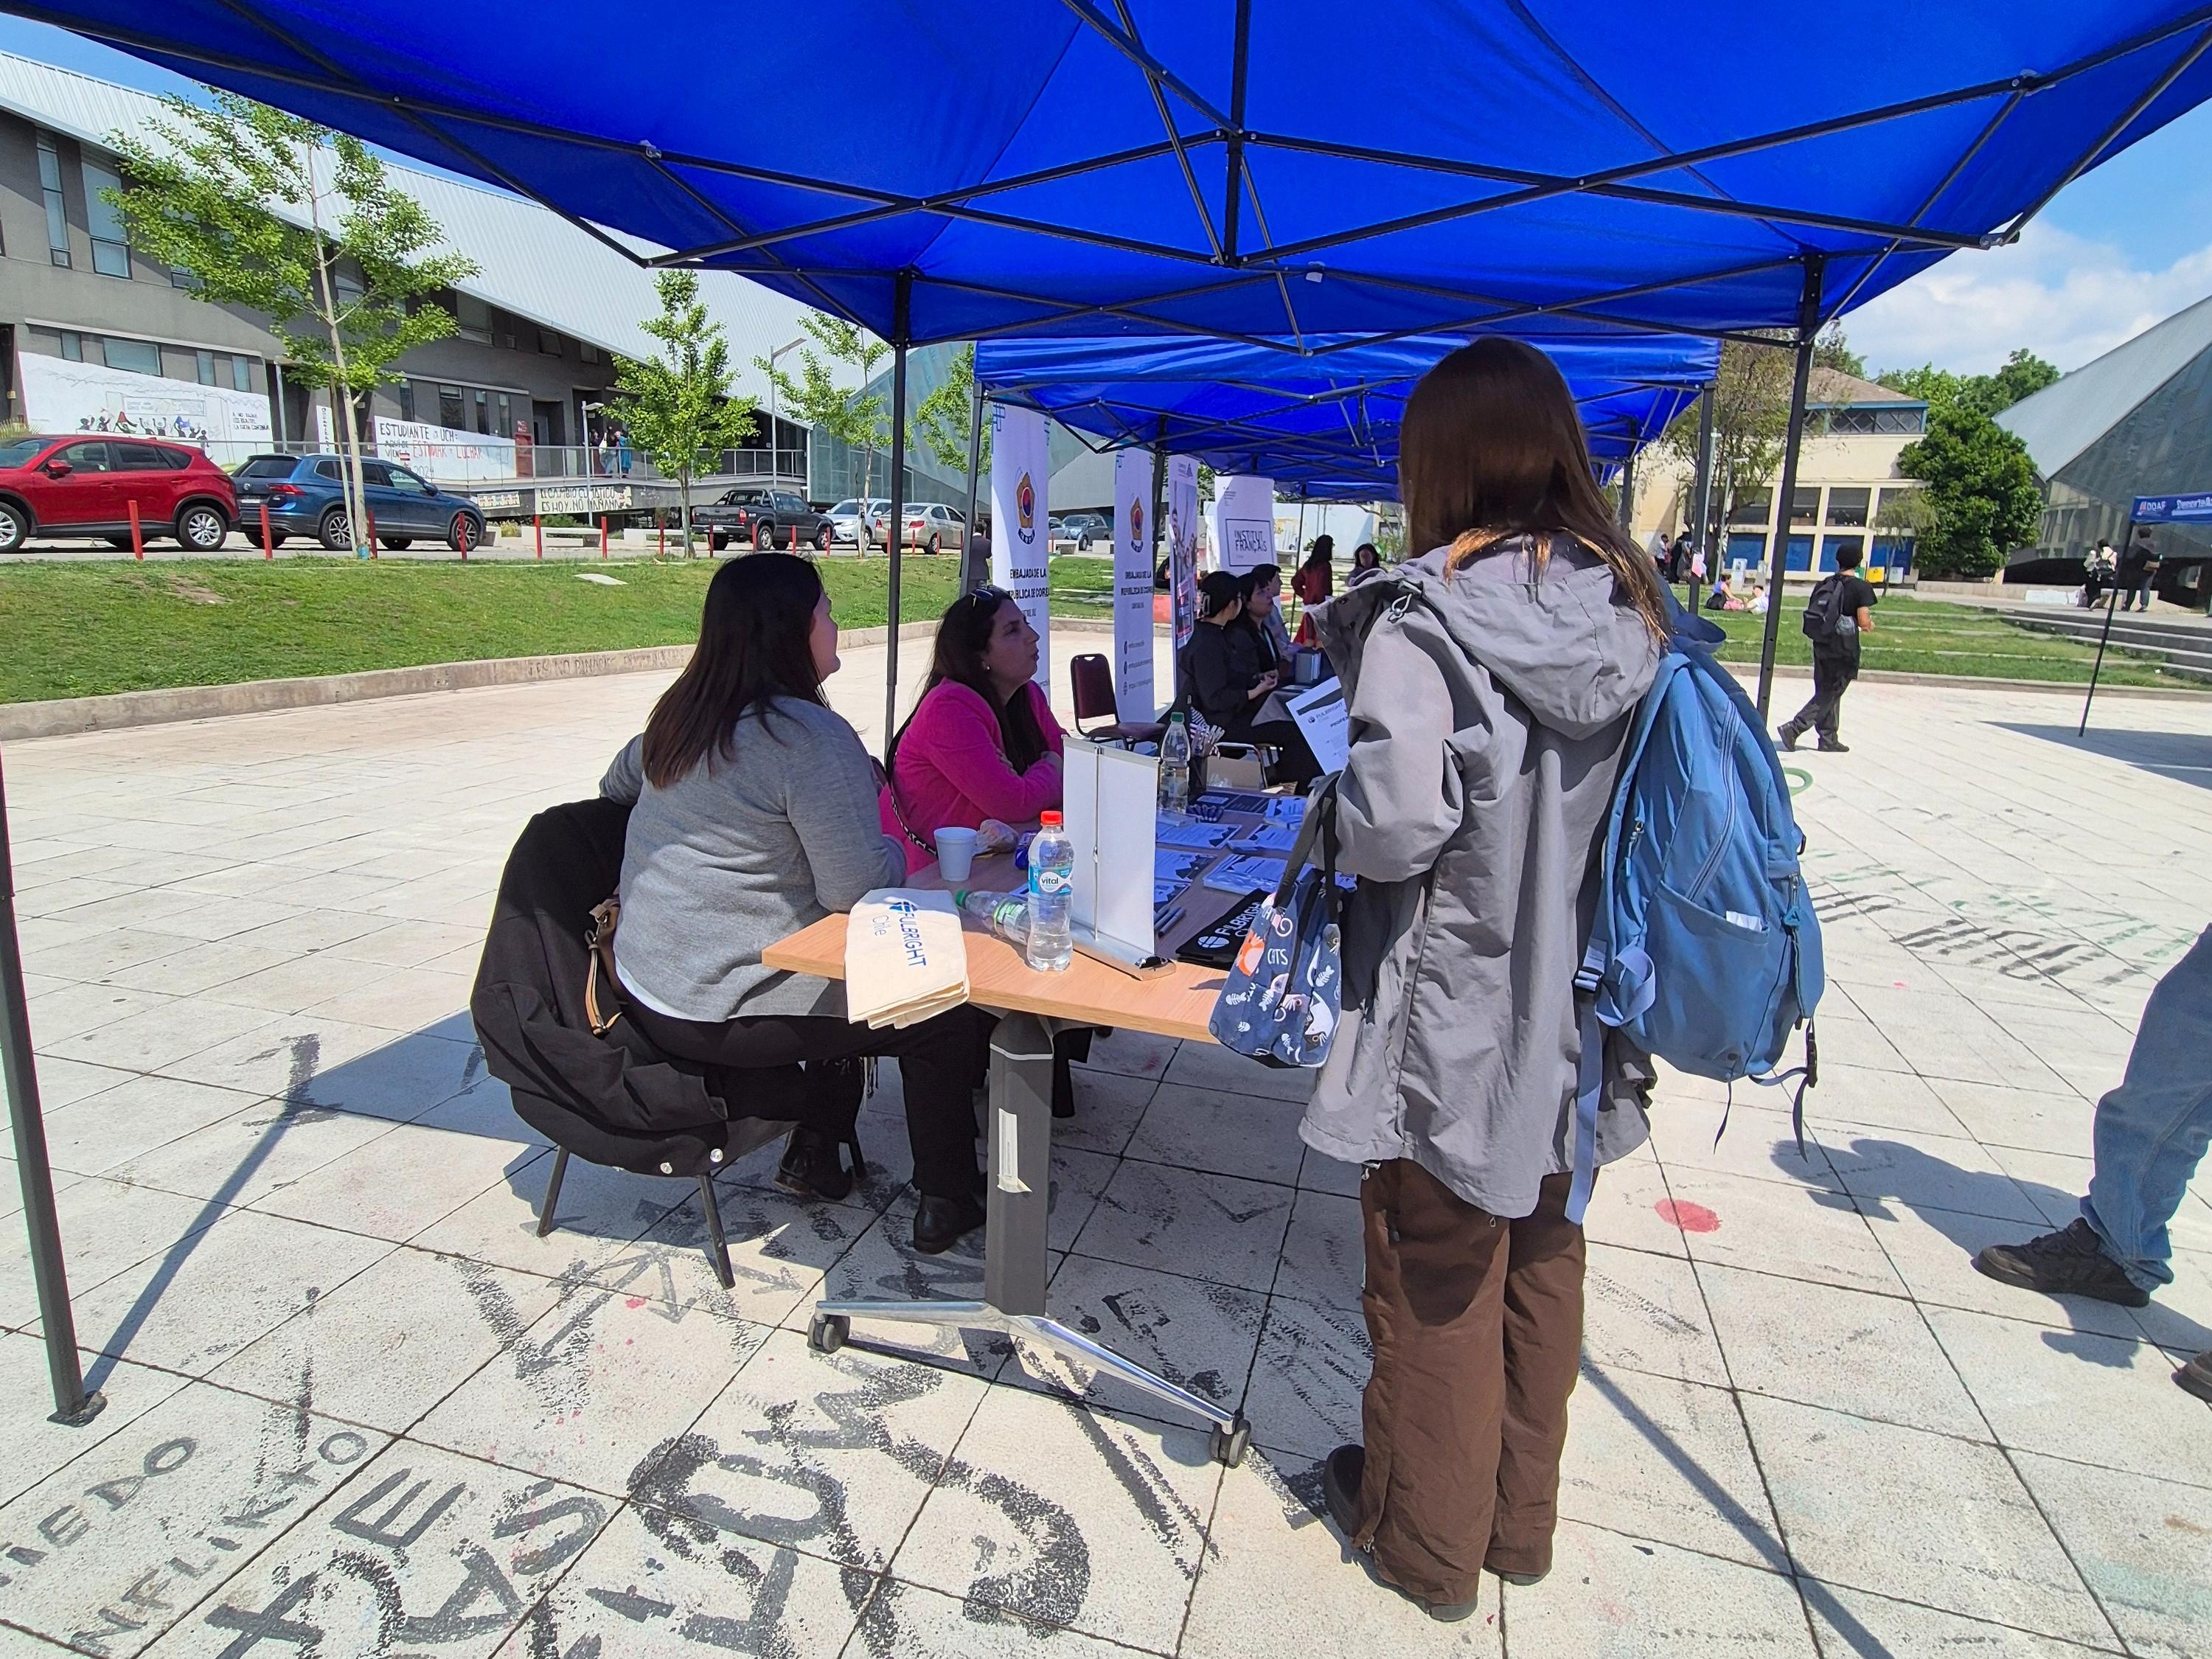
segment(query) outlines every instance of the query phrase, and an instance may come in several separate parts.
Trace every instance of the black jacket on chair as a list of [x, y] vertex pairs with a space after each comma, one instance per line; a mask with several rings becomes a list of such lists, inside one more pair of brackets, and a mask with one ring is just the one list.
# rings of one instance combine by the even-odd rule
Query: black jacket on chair
[[732, 1115], [731, 1094], [756, 1098], [757, 1091], [797, 1087], [797, 1066], [743, 1073], [712, 1072], [662, 1055], [623, 1017], [604, 1037], [593, 1035], [583, 1006], [590, 957], [585, 941], [592, 908], [617, 890], [623, 861], [629, 805], [601, 799], [557, 805], [538, 814], [525, 826], [503, 872], [470, 1009], [489, 1073], [509, 1085], [517, 1114], [556, 1145], [592, 1163], [645, 1173], [696, 1176], [788, 1130], [790, 1122]]

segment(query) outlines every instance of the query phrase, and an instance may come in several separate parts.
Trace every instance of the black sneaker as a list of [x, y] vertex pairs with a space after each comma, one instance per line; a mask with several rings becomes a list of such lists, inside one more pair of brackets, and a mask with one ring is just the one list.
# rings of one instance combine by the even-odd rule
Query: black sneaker
[[1778, 728], [1777, 735], [1779, 749], [1784, 752], [1796, 752], [1798, 732], [1787, 726]]
[[1839, 741], [1820, 743], [1818, 746], [1820, 752], [1836, 753], [1846, 753], [1850, 752], [1849, 746]]
[[2150, 1298], [2103, 1249], [2101, 1241], [2086, 1219], [2079, 1217], [2067, 1227], [2014, 1245], [1991, 1245], [1973, 1258], [1975, 1269], [2000, 1282], [2049, 1294], [2085, 1296], [2130, 1307], [2147, 1306]]
[[[1348, 1542], [1355, 1534], [1358, 1496], [1364, 1475], [1364, 1448], [1357, 1444], [1345, 1444], [1333, 1451], [1323, 1464], [1323, 1498], [1332, 1517]], [[1431, 1602], [1406, 1592], [1380, 1575], [1367, 1551], [1357, 1551], [1362, 1564], [1374, 1582], [1406, 1597], [1438, 1622], [1458, 1622], [1471, 1617], [1478, 1606], [1474, 1600], [1459, 1603]]]
[[2199, 1354], [2173, 1373], [2173, 1379], [2178, 1385], [2199, 1399], [2212, 1402], [2212, 1349]]

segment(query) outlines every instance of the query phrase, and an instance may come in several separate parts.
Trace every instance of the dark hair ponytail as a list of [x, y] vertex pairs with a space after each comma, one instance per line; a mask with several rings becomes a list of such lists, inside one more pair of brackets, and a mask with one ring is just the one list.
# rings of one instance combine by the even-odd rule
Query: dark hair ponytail
[[739, 721], [757, 711], [765, 727], [768, 705], [775, 697], [786, 696], [827, 706], [811, 643], [815, 615], [825, 591], [818, 573], [808, 561], [788, 554], [761, 553], [725, 562], [711, 580], [704, 600], [699, 641], [690, 661], [656, 704], [643, 732], [642, 761], [646, 778], [656, 787], [668, 787], [700, 766], [731, 758]]

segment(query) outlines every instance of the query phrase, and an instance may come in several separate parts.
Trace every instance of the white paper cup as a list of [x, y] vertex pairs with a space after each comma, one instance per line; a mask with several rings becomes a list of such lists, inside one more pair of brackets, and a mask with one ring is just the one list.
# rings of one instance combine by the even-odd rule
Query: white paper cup
[[934, 836], [940, 874], [948, 881], [965, 880], [969, 875], [978, 841], [978, 830], [967, 827], [945, 827], [938, 830]]

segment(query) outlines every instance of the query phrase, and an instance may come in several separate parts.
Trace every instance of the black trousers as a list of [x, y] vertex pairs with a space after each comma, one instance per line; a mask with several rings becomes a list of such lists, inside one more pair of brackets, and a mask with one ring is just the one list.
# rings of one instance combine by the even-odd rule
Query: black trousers
[[1816, 732], [1822, 745], [1838, 742], [1839, 707], [1842, 697], [1859, 670], [1858, 653], [1820, 649], [1816, 646], [1814, 654], [1814, 694], [1811, 699], [1782, 729], [1794, 738], [1809, 729]]
[[780, 1071], [804, 1062], [808, 1068], [804, 1089], [763, 1089], [758, 1115], [784, 1117], [839, 1135], [849, 1127], [859, 1097], [850, 1091], [846, 1068], [823, 1064], [863, 1057], [895, 1057], [900, 1063], [915, 1186], [925, 1196], [969, 1197], [979, 1186], [970, 1082], [981, 1016], [970, 1007], [957, 1008], [904, 1030], [876, 1030], [836, 1017], [769, 1015], [709, 1024], [675, 1018], [645, 1007], [632, 996], [625, 1011], [648, 1040], [673, 1057], [736, 1071]]

